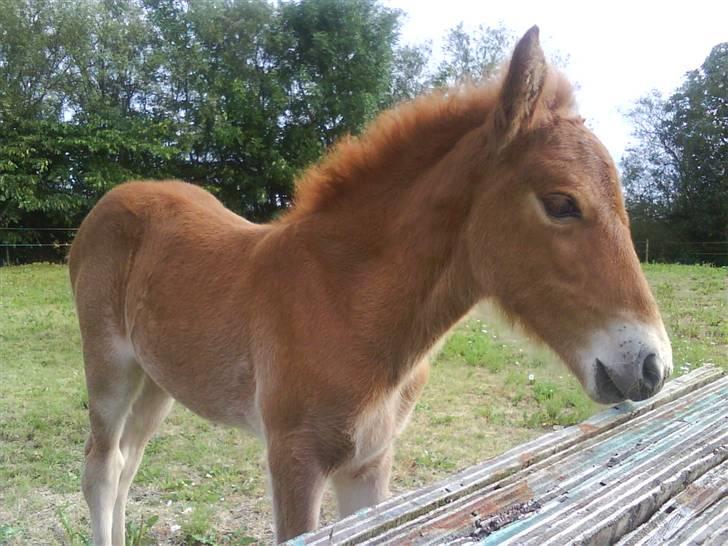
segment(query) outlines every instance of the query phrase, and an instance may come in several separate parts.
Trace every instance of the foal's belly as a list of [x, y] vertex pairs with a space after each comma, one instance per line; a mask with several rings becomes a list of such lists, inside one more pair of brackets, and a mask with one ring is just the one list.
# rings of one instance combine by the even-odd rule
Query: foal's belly
[[[136, 358], [147, 374], [173, 397], [194, 412], [211, 421], [258, 431], [260, 426], [255, 405], [256, 379], [249, 351], [250, 340], [246, 327], [243, 307], [236, 296], [234, 269], [220, 257], [220, 272], [216, 275], [202, 275], [177, 255], [165, 255], [164, 267], [148, 259], [134, 270], [129, 281], [126, 300], [126, 330]], [[201, 254], [194, 248], [186, 253], [201, 261]]]
[[262, 429], [260, 416], [255, 403], [256, 380], [252, 365], [243, 356], [232, 353], [228, 355], [221, 351], [209, 350], [201, 340], [169, 339], [152, 344], [150, 332], [136, 335], [132, 344], [137, 361], [147, 374], [176, 400], [201, 417], [217, 423], [248, 429], [259, 435]]

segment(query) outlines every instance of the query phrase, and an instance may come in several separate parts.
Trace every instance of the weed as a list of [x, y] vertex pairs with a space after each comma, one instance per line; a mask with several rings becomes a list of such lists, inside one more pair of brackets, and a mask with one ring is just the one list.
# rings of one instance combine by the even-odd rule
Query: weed
[[14, 527], [10, 524], [0, 524], [0, 546], [3, 546], [11, 541], [11, 539], [19, 538], [22, 534], [22, 530], [20, 528]]
[[455, 417], [452, 415], [443, 415], [441, 416], [436, 416], [431, 419], [431, 423], [434, 425], [448, 425], [454, 422]]
[[475, 410], [476, 415], [485, 419], [487, 423], [494, 425], [501, 425], [506, 422], [506, 418], [504, 413], [490, 406], [484, 406]]
[[250, 544], [254, 544], [259, 542], [257, 538], [247, 535], [245, 531], [238, 531], [224, 537], [223, 542], [227, 546], [246, 546]]
[[150, 535], [151, 528], [158, 522], [159, 517], [155, 515], [145, 520], [144, 516], [140, 516], [138, 525], [133, 521], [127, 521], [126, 526], [126, 541], [129, 546], [145, 546], [155, 544], [154, 538]]
[[216, 534], [211, 526], [212, 510], [208, 505], [196, 505], [193, 509], [189, 517], [182, 526], [182, 529], [186, 544], [193, 544], [214, 545], [217, 541]]
[[416, 464], [427, 469], [434, 470], [450, 470], [456, 468], [456, 464], [450, 459], [448, 457], [441, 454], [432, 452], [426, 449], [415, 460]]
[[64, 531], [67, 542], [70, 546], [89, 546], [93, 543], [90, 537], [85, 531], [76, 528], [70, 521], [66, 513], [66, 508], [57, 508], [57, 515]]

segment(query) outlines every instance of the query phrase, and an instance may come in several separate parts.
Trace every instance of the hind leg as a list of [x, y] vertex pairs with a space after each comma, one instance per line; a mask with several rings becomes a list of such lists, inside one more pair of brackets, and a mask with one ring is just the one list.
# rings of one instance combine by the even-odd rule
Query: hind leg
[[144, 373], [132, 357], [115, 354], [113, 350], [89, 349], [87, 344], [84, 351], [89, 402], [89, 413], [91, 432], [86, 447], [86, 457], [82, 483], [82, 489], [89, 508], [93, 537], [95, 546], [112, 546], [113, 513], [120, 479], [124, 465], [124, 457], [120, 448], [120, 442], [129, 411], [142, 386]]
[[113, 514], [113, 545], [123, 545], [125, 537], [125, 510], [129, 489], [141, 461], [146, 445], [164, 419], [168, 415], [174, 400], [149, 377], [145, 375], [142, 388], [132, 406], [124, 427], [120, 442], [120, 449], [124, 463], [119, 480]]

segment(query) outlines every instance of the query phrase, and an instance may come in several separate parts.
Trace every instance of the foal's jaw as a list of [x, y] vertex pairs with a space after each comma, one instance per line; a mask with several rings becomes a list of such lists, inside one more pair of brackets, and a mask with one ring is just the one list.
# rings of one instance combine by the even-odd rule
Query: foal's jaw
[[672, 370], [672, 352], [670, 343], [662, 322], [650, 325], [636, 320], [615, 320], [606, 327], [591, 334], [587, 347], [578, 355], [582, 380], [585, 389], [591, 398], [600, 403], [616, 403], [627, 399], [638, 401], [646, 399], [658, 393]]

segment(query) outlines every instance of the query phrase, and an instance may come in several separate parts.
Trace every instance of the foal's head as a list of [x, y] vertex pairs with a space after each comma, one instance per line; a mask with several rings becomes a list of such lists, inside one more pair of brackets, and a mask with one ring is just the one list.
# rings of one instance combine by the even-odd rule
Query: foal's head
[[491, 164], [484, 171], [481, 191], [476, 192], [467, 238], [473, 263], [490, 298], [560, 355], [595, 400], [608, 403], [629, 399], [642, 400], [658, 392], [672, 367], [672, 352], [660, 315], [634, 251], [617, 173], [609, 153], [573, 111], [570, 87], [561, 76], [548, 69], [538, 42], [538, 30], [534, 26], [517, 45], [497, 103], [483, 129]]

